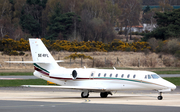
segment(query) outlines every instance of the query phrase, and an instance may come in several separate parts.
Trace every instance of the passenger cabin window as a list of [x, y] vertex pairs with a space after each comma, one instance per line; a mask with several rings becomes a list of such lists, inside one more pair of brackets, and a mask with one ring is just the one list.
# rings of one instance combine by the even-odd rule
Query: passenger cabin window
[[151, 76], [153, 79], [157, 79], [161, 77], [156, 74], [152, 74]]
[[112, 77], [112, 74], [110, 74], [110, 77]]
[[151, 75], [148, 75], [148, 79], [151, 79]]
[[132, 77], [135, 78], [137, 76], [135, 75]]
[[104, 77], [106, 77], [106, 73], [105, 72]]
[[130, 74], [128, 74], [127, 78], [131, 77], [130, 76]]
[[122, 74], [121, 77], [122, 79], [124, 76], [124, 74]]
[[118, 74], [116, 74], [116, 77], [118, 77]]
[[99, 72], [98, 77], [100, 77], [101, 73], [100, 74]]
[[91, 73], [91, 76], [95, 75], [93, 74], [95, 73]]

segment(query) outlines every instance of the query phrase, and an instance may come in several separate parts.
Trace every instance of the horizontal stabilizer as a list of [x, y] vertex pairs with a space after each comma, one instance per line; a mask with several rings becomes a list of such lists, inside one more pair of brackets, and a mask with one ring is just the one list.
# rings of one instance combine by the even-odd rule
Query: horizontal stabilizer
[[105, 88], [93, 87], [77, 86], [58, 86], [44, 85], [22, 85], [22, 87], [28, 87], [41, 88], [51, 88], [64, 89], [70, 89], [83, 90], [92, 90], [101, 91], [105, 91]]
[[[49, 61], [4, 61], [7, 63], [52, 63]], [[56, 60], [56, 62], [65, 62], [62, 60]]]

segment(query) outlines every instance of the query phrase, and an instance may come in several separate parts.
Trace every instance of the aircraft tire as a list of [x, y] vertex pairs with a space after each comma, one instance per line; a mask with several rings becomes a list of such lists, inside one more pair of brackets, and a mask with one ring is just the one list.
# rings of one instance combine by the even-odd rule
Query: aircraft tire
[[100, 94], [101, 98], [106, 98], [108, 95], [108, 93], [106, 92], [101, 92]]
[[89, 93], [86, 95], [85, 96], [83, 91], [81, 94], [82, 99], [83, 98], [88, 98], [89, 94]]
[[164, 98], [162, 96], [158, 96], [157, 98], [158, 100], [162, 100]]

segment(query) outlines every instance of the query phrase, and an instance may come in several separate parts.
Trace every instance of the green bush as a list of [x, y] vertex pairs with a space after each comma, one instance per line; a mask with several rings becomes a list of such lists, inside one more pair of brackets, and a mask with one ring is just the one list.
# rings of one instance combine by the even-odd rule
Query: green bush
[[7, 48], [5, 48], [2, 54], [6, 54], [9, 55], [12, 50], [13, 49]]
[[131, 51], [131, 47], [127, 47], [126, 46], [125, 51], [130, 52]]
[[12, 50], [9, 54], [10, 55], [19, 55], [19, 54], [16, 50]]
[[177, 52], [176, 50], [175, 57], [177, 57], [179, 60], [180, 58], [180, 50], [178, 50]]
[[24, 56], [25, 53], [22, 51], [20, 51], [19, 54], [20, 56]]
[[178, 41], [178, 39], [171, 39], [173, 40], [169, 40], [167, 44], [168, 49], [169, 53], [174, 54], [176, 53], [176, 51], [180, 50], [180, 45]]

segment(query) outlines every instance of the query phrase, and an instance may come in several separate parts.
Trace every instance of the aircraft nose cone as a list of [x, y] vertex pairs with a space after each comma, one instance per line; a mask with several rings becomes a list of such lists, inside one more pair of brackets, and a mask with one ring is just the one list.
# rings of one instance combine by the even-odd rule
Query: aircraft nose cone
[[176, 86], [173, 84], [172, 83], [171, 89], [174, 90], [176, 89]]
[[171, 83], [170, 82], [169, 87], [171, 90], [175, 90], [176, 89], [176, 85], [175, 85]]

